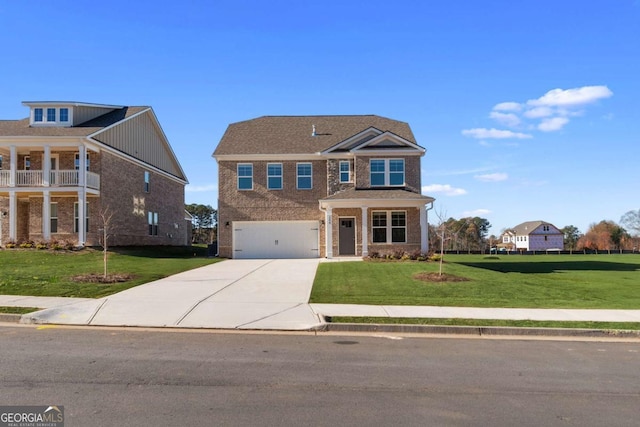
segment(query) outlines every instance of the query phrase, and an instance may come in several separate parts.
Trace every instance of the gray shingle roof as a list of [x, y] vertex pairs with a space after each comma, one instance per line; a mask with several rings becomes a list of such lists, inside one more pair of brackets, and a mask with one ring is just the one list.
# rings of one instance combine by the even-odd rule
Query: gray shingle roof
[[0, 137], [5, 136], [69, 136], [78, 137], [87, 136], [144, 110], [150, 108], [145, 106], [136, 106], [134, 107], [126, 107], [112, 111], [108, 113], [78, 125], [71, 127], [39, 126], [32, 127], [29, 125], [30, 119], [28, 118], [17, 120], [0, 120]]
[[543, 225], [548, 225], [557, 228], [553, 224], [540, 220], [535, 221], [530, 221], [522, 223], [512, 228], [511, 230], [514, 231], [516, 235], [528, 235], [540, 226]]
[[322, 200], [330, 201], [341, 200], [357, 200], [366, 199], [371, 200], [375, 199], [396, 200], [423, 200], [426, 202], [433, 200], [431, 197], [425, 196], [408, 190], [391, 188], [387, 189], [349, 189], [335, 194]]
[[[348, 115], [342, 116], [265, 116], [250, 120], [230, 124], [227, 129], [213, 155], [287, 154], [306, 154], [320, 152], [329, 148], [368, 128], [373, 127], [382, 131], [388, 131], [416, 144], [414, 135], [407, 123], [375, 115]], [[316, 136], [312, 136], [312, 128], [315, 124]]]

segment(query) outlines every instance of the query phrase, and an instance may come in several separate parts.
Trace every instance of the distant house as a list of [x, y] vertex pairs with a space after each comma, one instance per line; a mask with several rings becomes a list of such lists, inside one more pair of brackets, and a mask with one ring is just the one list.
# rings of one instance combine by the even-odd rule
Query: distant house
[[511, 250], [539, 251], [550, 250], [562, 250], [564, 247], [564, 234], [556, 227], [552, 224], [544, 221], [531, 221], [525, 222], [505, 231], [501, 237], [501, 242], [499, 246]]
[[420, 160], [426, 150], [418, 145], [408, 123], [373, 115], [356, 116], [266, 116], [229, 125], [214, 154], [219, 169], [218, 238], [220, 256], [235, 258], [307, 258], [343, 256], [365, 257], [372, 253], [385, 254], [399, 251], [427, 253], [428, 247], [427, 211], [435, 199], [421, 194], [421, 171]]
[[0, 246], [10, 242], [38, 241], [48, 242], [54, 240], [69, 242], [79, 246], [99, 245], [101, 233], [101, 213], [112, 213], [110, 245], [186, 245], [190, 237], [184, 209], [184, 189], [187, 179], [151, 107], [110, 105], [75, 102], [39, 101], [22, 103], [29, 108], [29, 117], [19, 120], [0, 120]]

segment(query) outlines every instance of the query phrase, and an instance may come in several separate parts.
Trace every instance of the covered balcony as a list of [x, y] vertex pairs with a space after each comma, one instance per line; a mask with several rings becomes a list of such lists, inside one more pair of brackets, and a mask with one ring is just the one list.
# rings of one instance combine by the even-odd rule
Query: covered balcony
[[52, 170], [47, 173], [42, 170], [0, 170], [0, 188], [27, 187], [74, 187], [85, 186], [92, 189], [100, 190], [100, 175], [89, 171], [82, 172], [79, 170]]

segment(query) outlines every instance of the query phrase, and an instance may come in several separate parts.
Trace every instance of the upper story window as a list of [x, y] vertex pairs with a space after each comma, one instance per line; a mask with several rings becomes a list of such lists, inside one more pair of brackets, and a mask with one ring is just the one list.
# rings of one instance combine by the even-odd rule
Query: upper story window
[[59, 116], [60, 122], [68, 122], [69, 120], [69, 109], [67, 108], [60, 108]]
[[150, 173], [147, 171], [145, 171], [144, 174], [144, 192], [147, 193], [149, 192], [150, 188]]
[[346, 160], [348, 161], [340, 161], [339, 163], [340, 179], [340, 183], [346, 183], [351, 182], [351, 178], [350, 161]]
[[24, 170], [30, 170], [30, 156], [25, 156], [24, 159]]
[[42, 122], [43, 120], [43, 109], [41, 108], [35, 108], [34, 111], [34, 122]]
[[297, 163], [297, 189], [312, 189], [312, 163]]
[[371, 186], [403, 186], [405, 181], [405, 174], [404, 159], [370, 159], [370, 180]]
[[72, 121], [73, 111], [70, 107], [34, 107], [32, 110], [31, 124], [54, 126], [70, 126]]
[[47, 108], [47, 122], [55, 122], [56, 120], [56, 109], [54, 108]]
[[3, 161], [2, 155], [0, 155], [0, 170], [1, 170], [3, 169], [2, 164], [2, 159]]
[[253, 190], [253, 165], [250, 163], [246, 164], [237, 164], [237, 171], [238, 179], [237, 186], [238, 190]]
[[282, 189], [282, 163], [267, 163], [267, 185], [268, 189], [273, 190], [278, 190]]
[[[75, 161], [74, 159], [75, 170], [79, 170], [80, 166], [80, 160], [79, 153], [75, 153]], [[86, 171], [89, 171], [90, 162], [89, 153], [86, 153]], [[146, 179], [147, 179], [146, 175], [145, 178]]]

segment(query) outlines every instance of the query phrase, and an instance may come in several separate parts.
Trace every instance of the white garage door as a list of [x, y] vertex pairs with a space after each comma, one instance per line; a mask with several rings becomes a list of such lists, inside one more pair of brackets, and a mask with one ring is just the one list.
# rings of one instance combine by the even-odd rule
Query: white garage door
[[273, 221], [261, 222], [233, 222], [233, 248], [234, 258], [315, 258], [319, 257], [318, 241], [319, 237], [319, 221]]

